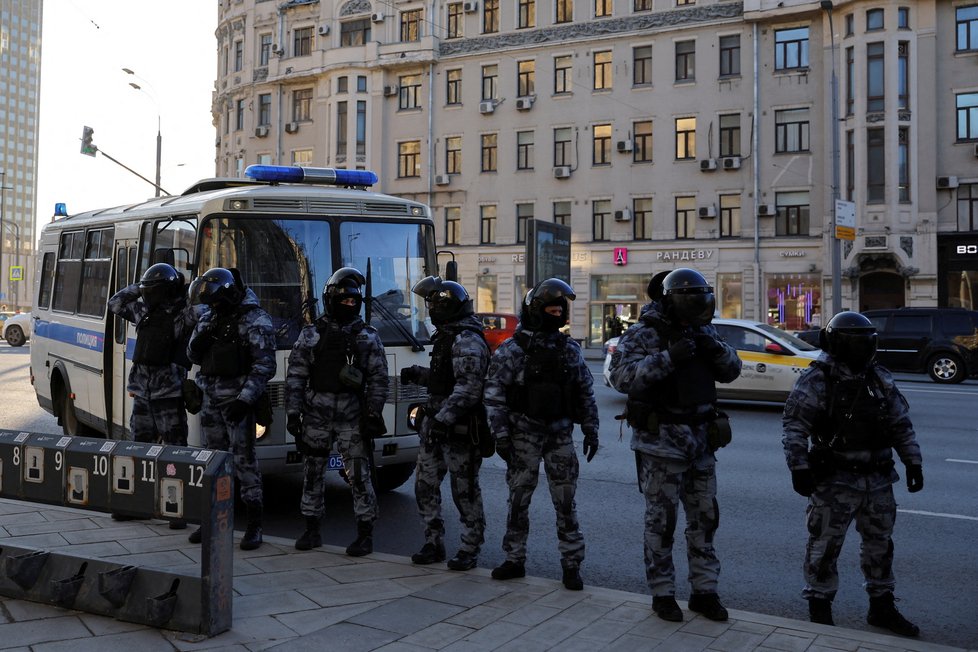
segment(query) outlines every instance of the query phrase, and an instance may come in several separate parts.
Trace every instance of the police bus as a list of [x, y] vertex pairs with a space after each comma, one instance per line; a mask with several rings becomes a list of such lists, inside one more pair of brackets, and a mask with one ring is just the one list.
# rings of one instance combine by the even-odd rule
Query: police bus
[[[127, 439], [132, 403], [126, 388], [135, 340], [134, 326], [107, 311], [107, 300], [119, 289], [139, 280], [145, 269], [158, 262], [170, 263], [188, 280], [213, 267], [237, 268], [272, 319], [277, 339], [277, 373], [268, 386], [275, 420], [268, 428], [257, 426], [258, 455], [263, 471], [273, 473], [301, 468], [301, 458], [285, 429], [284, 382], [289, 352], [302, 326], [322, 313], [319, 299], [326, 281], [335, 269], [352, 265], [368, 277], [363, 311], [384, 342], [391, 377], [389, 398], [384, 413], [388, 434], [374, 441], [378, 490], [389, 490], [406, 482], [414, 467], [419, 442], [412, 419], [426, 395], [417, 385], [398, 385], [398, 369], [414, 364], [428, 364], [424, 346], [430, 343], [430, 327], [424, 302], [410, 291], [418, 279], [437, 273], [433, 222], [427, 205], [366, 190], [378, 179], [371, 171], [258, 165], [248, 167], [245, 178], [202, 180], [182, 194], [68, 216], [61, 206], [55, 220], [44, 227], [40, 237], [30, 374], [40, 406], [57, 416], [65, 434]], [[190, 417], [190, 444], [200, 445], [199, 419]], [[332, 457], [330, 467], [341, 468], [338, 456]]]

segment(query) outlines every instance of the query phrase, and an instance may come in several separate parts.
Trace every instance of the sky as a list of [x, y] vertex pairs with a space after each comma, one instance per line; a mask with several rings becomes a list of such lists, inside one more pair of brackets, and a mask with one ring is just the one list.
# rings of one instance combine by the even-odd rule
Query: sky
[[[51, 218], [55, 202], [66, 202], [69, 214], [142, 201], [155, 195], [155, 187], [99, 154], [94, 158], [79, 153], [83, 126], [94, 128], [93, 142], [103, 151], [150, 180], [155, 180], [157, 120], [162, 134], [161, 186], [171, 194], [178, 194], [198, 180], [215, 176], [215, 129], [212, 124], [211, 105], [217, 64], [216, 47], [217, 2], [206, 0], [43, 0], [41, 87], [39, 130], [37, 215], [38, 229]], [[142, 86], [143, 91], [130, 87], [130, 81]], [[121, 70], [128, 67], [135, 76]]]

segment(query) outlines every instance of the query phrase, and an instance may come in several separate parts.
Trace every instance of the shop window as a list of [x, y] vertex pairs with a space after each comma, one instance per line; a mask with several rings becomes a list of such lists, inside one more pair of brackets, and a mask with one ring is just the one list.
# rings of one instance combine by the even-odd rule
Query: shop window
[[774, 274], [767, 277], [767, 295], [768, 323], [784, 330], [791, 332], [816, 328], [821, 325], [821, 280], [819, 274]]

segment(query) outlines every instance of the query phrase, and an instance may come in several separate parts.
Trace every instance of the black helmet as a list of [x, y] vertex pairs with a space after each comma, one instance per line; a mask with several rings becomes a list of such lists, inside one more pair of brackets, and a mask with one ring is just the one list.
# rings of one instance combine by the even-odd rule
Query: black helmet
[[651, 301], [661, 302], [663, 295], [663, 281], [670, 271], [661, 271], [652, 277], [647, 287], [647, 295]]
[[157, 263], [148, 268], [143, 274], [140, 280], [139, 287], [140, 296], [147, 306], [152, 307], [176, 301], [184, 295], [184, 276], [172, 266], [166, 263]]
[[875, 359], [878, 337], [876, 328], [869, 319], [862, 314], [850, 311], [846, 311], [836, 314], [818, 334], [821, 348], [856, 372], [862, 371]]
[[[541, 330], [547, 332], [555, 332], [567, 324], [569, 316], [569, 305], [568, 300], [574, 300], [576, 295], [572, 287], [564, 281], [556, 278], [550, 278], [541, 282], [528, 292], [524, 300], [521, 312], [521, 322], [530, 330]], [[546, 307], [555, 306], [562, 306], [562, 313], [559, 317], [545, 312]]]
[[[352, 267], [344, 267], [335, 271], [328, 279], [323, 290], [322, 297], [324, 313], [328, 316], [342, 322], [350, 321], [359, 314], [363, 299], [361, 288], [365, 283], [365, 278], [358, 270]], [[343, 306], [342, 300], [354, 298], [354, 306]]]
[[202, 303], [218, 310], [230, 309], [240, 305], [245, 295], [245, 288], [239, 277], [226, 268], [211, 268], [192, 282], [189, 291], [192, 303]]
[[471, 298], [463, 286], [456, 282], [443, 280], [437, 276], [430, 276], [421, 280], [412, 288], [412, 292], [424, 298], [432, 323], [437, 326], [462, 319], [473, 314], [473, 310]]
[[663, 298], [662, 303], [667, 315], [672, 319], [694, 326], [701, 326], [709, 324], [712, 320], [716, 305], [715, 296], [712, 288], [698, 271], [688, 268], [678, 268], [668, 273], [662, 281]]

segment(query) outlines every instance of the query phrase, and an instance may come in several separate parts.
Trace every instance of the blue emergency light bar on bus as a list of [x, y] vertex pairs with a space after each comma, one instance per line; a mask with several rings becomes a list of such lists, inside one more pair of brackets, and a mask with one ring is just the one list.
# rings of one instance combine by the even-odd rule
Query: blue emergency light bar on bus
[[245, 175], [258, 181], [275, 182], [300, 183], [367, 187], [378, 183], [378, 177], [374, 172], [366, 170], [355, 170], [309, 167], [268, 165], [249, 165], [245, 171]]

